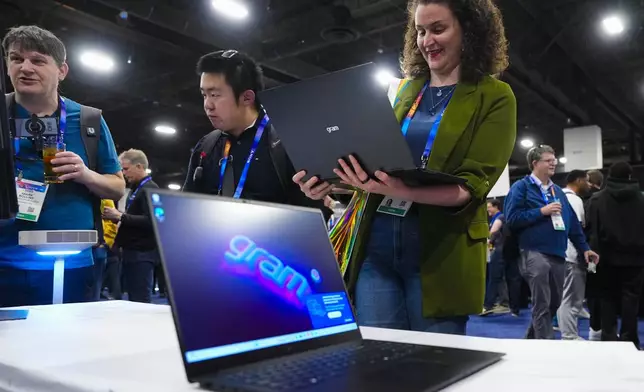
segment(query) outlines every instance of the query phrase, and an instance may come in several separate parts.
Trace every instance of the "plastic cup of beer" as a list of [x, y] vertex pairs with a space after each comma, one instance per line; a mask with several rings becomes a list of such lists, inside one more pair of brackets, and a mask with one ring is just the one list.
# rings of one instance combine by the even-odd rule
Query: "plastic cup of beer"
[[46, 143], [43, 147], [44, 174], [44, 182], [47, 184], [56, 184], [63, 183], [63, 181], [59, 179], [61, 173], [57, 173], [53, 171], [54, 166], [51, 162], [52, 159], [54, 159], [57, 153], [65, 151], [65, 143], [56, 142], [54, 143]]

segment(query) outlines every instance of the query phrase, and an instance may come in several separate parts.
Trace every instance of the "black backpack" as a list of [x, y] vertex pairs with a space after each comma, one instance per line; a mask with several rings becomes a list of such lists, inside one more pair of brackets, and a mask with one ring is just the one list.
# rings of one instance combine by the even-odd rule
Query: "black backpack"
[[[88, 168], [93, 171], [96, 171], [98, 163], [98, 150], [101, 133], [101, 121], [102, 111], [92, 107], [81, 105], [80, 118], [81, 136], [86, 152], [88, 159]], [[99, 245], [104, 241], [104, 237], [102, 221], [101, 200], [98, 196], [92, 195], [92, 201], [94, 220], [94, 227], [98, 234]], [[10, 93], [5, 95], [7, 110], [11, 110], [14, 98], [14, 93]]]
[[[522, 230], [518, 229], [512, 229], [507, 223], [507, 214], [505, 223], [502, 229], [502, 234], [504, 238], [502, 254], [505, 262], [513, 262], [519, 259], [521, 255], [519, 243], [519, 236]], [[527, 186], [524, 184], [522, 188], [523, 190], [523, 196], [524, 204], [527, 196]]]
[[[282, 169], [288, 165], [288, 158], [285, 151], [276, 152], [275, 149], [281, 149], [280, 140], [272, 127], [268, 129], [269, 135], [269, 151], [272, 163], [274, 167], [281, 186], [287, 196], [290, 183], [289, 184], [288, 179], [283, 178]], [[216, 147], [222, 136], [222, 131], [215, 129], [201, 139], [194, 148], [190, 165], [192, 164], [192, 159], [198, 159], [199, 153], [204, 152], [207, 154], [212, 154]], [[192, 179], [186, 178], [186, 183], [190, 180], [197, 182], [193, 175]], [[203, 171], [203, 166], [201, 170]]]

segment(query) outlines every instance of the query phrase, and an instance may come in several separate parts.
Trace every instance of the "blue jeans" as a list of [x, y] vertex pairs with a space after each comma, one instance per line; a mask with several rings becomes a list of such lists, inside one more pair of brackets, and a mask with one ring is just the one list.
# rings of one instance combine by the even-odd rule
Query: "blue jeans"
[[451, 334], [465, 335], [468, 316], [433, 318], [424, 317], [422, 309], [422, 295], [420, 271], [420, 258], [419, 217], [411, 212], [404, 218], [377, 213], [372, 222], [371, 233], [366, 249], [366, 257], [359, 274], [355, 293], [356, 309], [359, 325], [364, 326]]
[[158, 252], [156, 250], [150, 251], [139, 251], [123, 249], [122, 255], [123, 259], [123, 272], [125, 283], [125, 287], [127, 291], [129, 300], [134, 302], [151, 303], [154, 269], [159, 260]]

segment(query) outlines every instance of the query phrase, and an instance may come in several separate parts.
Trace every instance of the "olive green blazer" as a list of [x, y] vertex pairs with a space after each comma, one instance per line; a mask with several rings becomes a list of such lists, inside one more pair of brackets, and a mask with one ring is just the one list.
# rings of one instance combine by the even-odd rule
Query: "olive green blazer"
[[[423, 301], [423, 313], [425, 317], [443, 317], [481, 313], [484, 298], [488, 225], [486, 206], [486, 198], [507, 164], [515, 143], [517, 125], [516, 100], [509, 85], [492, 77], [484, 77], [477, 85], [458, 83], [447, 107], [437, 133], [428, 164], [428, 169], [456, 175], [466, 180], [466, 186], [471, 194], [471, 201], [463, 207], [449, 208], [427, 205], [419, 205], [421, 252], [420, 266]], [[365, 255], [372, 219], [383, 196], [370, 194], [345, 277], [349, 293], [353, 292]], [[406, 87], [399, 90], [394, 109], [399, 122], [403, 120], [427, 79], [415, 79], [409, 81]]]

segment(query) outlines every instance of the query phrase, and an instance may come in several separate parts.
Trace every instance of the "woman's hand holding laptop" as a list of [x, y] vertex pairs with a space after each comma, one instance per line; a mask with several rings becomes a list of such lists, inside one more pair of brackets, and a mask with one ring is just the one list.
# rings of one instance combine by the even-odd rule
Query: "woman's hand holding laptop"
[[[394, 198], [405, 199], [410, 196], [410, 188], [404, 184], [402, 180], [390, 176], [386, 173], [382, 171], [376, 171], [374, 174], [377, 180], [371, 179], [369, 176], [362, 168], [355, 157], [349, 155], [349, 161], [351, 166], [343, 159], [338, 159], [341, 169], [334, 169], [334, 173], [340, 177], [342, 183], [364, 191], [370, 193], [385, 195]], [[333, 186], [327, 182], [319, 183], [318, 177], [313, 177], [304, 183], [302, 180], [307, 173], [304, 171], [300, 171], [293, 177], [293, 181], [300, 186], [303, 193], [308, 197], [315, 200], [320, 200], [327, 196], [333, 190]]]

